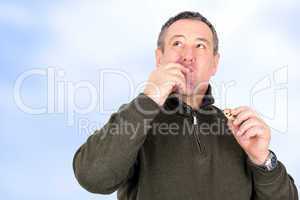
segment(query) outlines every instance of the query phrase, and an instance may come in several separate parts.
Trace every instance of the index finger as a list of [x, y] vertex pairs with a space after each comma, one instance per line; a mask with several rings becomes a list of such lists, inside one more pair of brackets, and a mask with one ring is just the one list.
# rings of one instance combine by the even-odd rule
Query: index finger
[[240, 114], [240, 113], [250, 109], [249, 107], [245, 106], [241, 106], [236, 108], [231, 109], [231, 113], [236, 116], [236, 115]]
[[165, 67], [165, 69], [169, 69], [167, 70], [174, 69], [179, 69], [182, 73], [187, 74], [192, 72], [192, 69], [190, 68], [188, 68], [178, 63], [168, 63]]

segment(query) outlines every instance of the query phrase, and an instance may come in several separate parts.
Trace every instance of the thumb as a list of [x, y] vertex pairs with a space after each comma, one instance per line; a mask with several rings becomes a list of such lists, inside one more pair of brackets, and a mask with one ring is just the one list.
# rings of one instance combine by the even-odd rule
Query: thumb
[[238, 126], [234, 125], [232, 120], [228, 120], [227, 125], [233, 134], [236, 135], [237, 132], [239, 128]]

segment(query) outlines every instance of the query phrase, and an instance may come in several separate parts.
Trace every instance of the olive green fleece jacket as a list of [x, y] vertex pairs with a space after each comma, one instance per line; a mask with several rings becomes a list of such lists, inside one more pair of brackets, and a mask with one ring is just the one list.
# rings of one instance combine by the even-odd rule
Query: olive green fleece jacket
[[81, 186], [92, 193], [109, 194], [117, 191], [117, 197], [121, 200], [270, 200], [298, 200], [297, 190], [292, 178], [287, 172], [283, 164], [279, 161], [276, 168], [269, 172], [252, 163], [238, 144], [227, 126], [227, 119], [218, 108], [213, 105], [210, 86], [199, 109], [195, 110], [190, 107], [171, 94], [163, 106], [159, 106], [150, 98], [142, 93], [130, 102], [121, 106], [118, 111], [112, 114], [109, 120], [101, 129], [94, 132], [76, 152], [73, 161], [73, 167], [76, 178]]

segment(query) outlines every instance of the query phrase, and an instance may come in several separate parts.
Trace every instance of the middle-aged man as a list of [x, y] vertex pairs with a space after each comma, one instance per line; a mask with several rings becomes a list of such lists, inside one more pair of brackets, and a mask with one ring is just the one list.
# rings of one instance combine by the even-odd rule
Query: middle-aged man
[[214, 100], [211, 94], [210, 78], [216, 73], [219, 59], [217, 34], [213, 26], [207, 19], [197, 12], [182, 12], [168, 20], [163, 26], [160, 33], [156, 53], [156, 67], [150, 75], [143, 92], [130, 102], [121, 106], [118, 111], [112, 114], [108, 122], [99, 130], [95, 131], [77, 151], [74, 157], [73, 163], [74, 173], [80, 185], [90, 192], [104, 194], [109, 194], [117, 190], [118, 199], [123, 200], [271, 200], [298, 200], [298, 194], [292, 178], [288, 174], [283, 164], [277, 160], [275, 153], [268, 149], [271, 135], [270, 129], [262, 119], [251, 109], [247, 107], [239, 107], [227, 110], [225, 114], [213, 104]]

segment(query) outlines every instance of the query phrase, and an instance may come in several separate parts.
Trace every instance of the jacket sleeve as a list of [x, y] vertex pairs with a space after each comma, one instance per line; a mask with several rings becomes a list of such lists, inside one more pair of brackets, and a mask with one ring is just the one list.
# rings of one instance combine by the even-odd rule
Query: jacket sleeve
[[93, 193], [108, 194], [112, 193], [118, 189], [122, 184], [132, 173], [133, 166], [136, 162], [138, 152], [145, 140], [147, 133], [151, 128], [151, 123], [160, 110], [160, 106], [157, 104], [150, 98], [142, 93], [141, 93], [128, 104], [123, 104], [118, 110], [117, 112], [113, 113], [108, 121], [100, 130], [96, 130], [76, 152], [73, 159], [73, 168], [75, 176], [80, 185], [87, 190]]
[[253, 200], [266, 200], [270, 199], [275, 200], [298, 200], [298, 192], [293, 179], [287, 172], [284, 165], [279, 161], [277, 166], [274, 170], [270, 171], [266, 171], [260, 167], [254, 164], [248, 159], [248, 164], [252, 172], [253, 178], [253, 189], [254, 191], [253, 196]]

